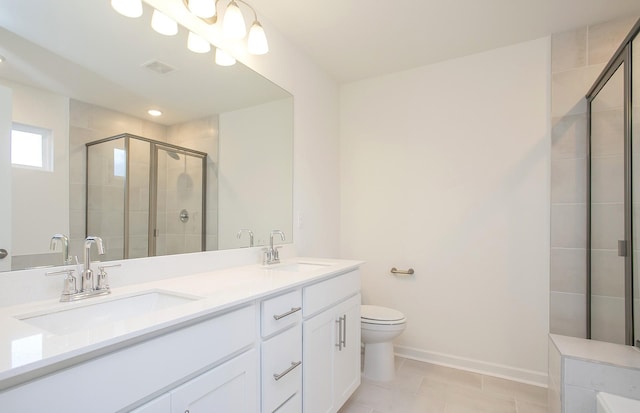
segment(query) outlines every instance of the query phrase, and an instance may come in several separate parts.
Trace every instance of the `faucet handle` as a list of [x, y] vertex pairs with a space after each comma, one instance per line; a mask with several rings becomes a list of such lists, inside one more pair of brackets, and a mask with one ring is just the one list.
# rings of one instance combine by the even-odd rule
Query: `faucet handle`
[[66, 270], [54, 271], [45, 273], [46, 276], [60, 275], [64, 274], [65, 276], [63, 291], [62, 290], [60, 301], [69, 301], [70, 296], [77, 293], [76, 277], [73, 274], [75, 269], [64, 269]]
[[275, 263], [279, 263], [279, 251], [277, 251], [283, 247], [281, 246], [275, 246], [273, 250], [273, 254], [272, 261]]
[[99, 272], [98, 276], [97, 277], [97, 285], [96, 290], [110, 290], [110, 287], [108, 281], [108, 275], [106, 271], [105, 270], [106, 268], [119, 267], [122, 265], [120, 264], [112, 264], [108, 265], [104, 265], [98, 266]]

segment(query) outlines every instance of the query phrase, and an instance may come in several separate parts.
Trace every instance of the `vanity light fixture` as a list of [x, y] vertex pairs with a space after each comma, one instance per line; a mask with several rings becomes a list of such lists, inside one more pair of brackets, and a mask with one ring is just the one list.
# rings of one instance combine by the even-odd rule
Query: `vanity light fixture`
[[219, 48], [216, 48], [215, 53], [215, 63], [220, 66], [232, 66], [236, 63], [236, 59], [234, 57], [227, 53], [223, 50]]
[[172, 36], [178, 34], [178, 25], [175, 21], [158, 10], [154, 10], [152, 17], [151, 24], [152, 28], [157, 32], [164, 35], [168, 36]]
[[206, 39], [201, 36], [190, 31], [188, 36], [188, 40], [187, 45], [188, 49], [196, 53], [208, 53], [211, 49], [211, 45]]
[[247, 42], [247, 49], [250, 54], [257, 55], [262, 55], [268, 53], [268, 49], [269, 51], [266, 35], [263, 28], [257, 20], [255, 20], [250, 29]]
[[[255, 55], [262, 55], [268, 53], [269, 49], [267, 38], [264, 30], [257, 17], [255, 9], [244, 0], [230, 0], [223, 13], [218, 13], [217, 6], [221, 0], [182, 0], [185, 7], [193, 14], [209, 25], [213, 25], [222, 19], [222, 36], [233, 41], [247, 38], [247, 53]], [[154, 10], [151, 22], [152, 28], [158, 33], [169, 36], [177, 34], [178, 30], [178, 25], [176, 21], [158, 10]], [[119, 13], [125, 16], [134, 18], [139, 17], [143, 14], [142, 0], [111, 0], [112, 7]], [[187, 47], [192, 51], [198, 53], [208, 53], [211, 49], [211, 45], [207, 39], [190, 31], [188, 37]], [[236, 59], [225, 51], [216, 52], [215, 60], [217, 64], [228, 66], [235, 64]], [[240, 3], [250, 9], [253, 14], [253, 22], [247, 35], [244, 16], [239, 6]]]
[[231, 0], [228, 5], [225, 11], [222, 23], [223, 36], [230, 39], [243, 39], [246, 35], [246, 28], [243, 15], [235, 0]]
[[214, 17], [216, 14], [216, 6], [217, 0], [188, 0], [187, 5], [188, 9], [195, 15], [204, 19], [208, 19]]
[[119, 13], [127, 17], [134, 18], [140, 17], [143, 13], [142, 0], [111, 0], [111, 6]]
[[149, 109], [147, 113], [150, 115], [154, 117], [158, 117], [162, 115], [162, 112], [158, 110], [154, 109]]

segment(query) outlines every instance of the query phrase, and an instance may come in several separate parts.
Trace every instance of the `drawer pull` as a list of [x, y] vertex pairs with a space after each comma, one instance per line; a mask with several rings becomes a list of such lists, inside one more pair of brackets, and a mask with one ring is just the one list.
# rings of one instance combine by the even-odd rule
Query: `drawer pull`
[[299, 362], [291, 362], [291, 366], [286, 369], [286, 370], [279, 374], [273, 374], [274, 379], [277, 381], [284, 377], [286, 375], [297, 367], [302, 364], [302, 361], [297, 361]]
[[273, 315], [273, 316], [275, 320], [279, 320], [290, 315], [295, 313], [301, 310], [303, 308], [301, 307], [292, 307], [290, 311], [284, 313], [279, 315]]

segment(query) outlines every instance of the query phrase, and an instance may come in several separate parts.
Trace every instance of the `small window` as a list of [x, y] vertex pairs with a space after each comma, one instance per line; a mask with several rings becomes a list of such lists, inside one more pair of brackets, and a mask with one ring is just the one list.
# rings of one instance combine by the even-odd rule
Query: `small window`
[[13, 166], [37, 169], [48, 171], [53, 171], [53, 148], [51, 136], [51, 131], [42, 128], [14, 123], [12, 127], [11, 136], [11, 161]]
[[114, 177], [126, 177], [126, 152], [124, 149], [114, 148]]

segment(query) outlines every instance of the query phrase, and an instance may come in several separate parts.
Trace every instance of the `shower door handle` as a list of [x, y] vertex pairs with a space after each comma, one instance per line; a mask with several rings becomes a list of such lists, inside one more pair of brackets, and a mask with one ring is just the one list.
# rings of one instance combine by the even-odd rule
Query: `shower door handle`
[[618, 240], [618, 256], [621, 257], [626, 257], [627, 255], [627, 244], [626, 240]]
[[8, 256], [8, 251], [5, 249], [0, 249], [0, 259], [3, 259]]

